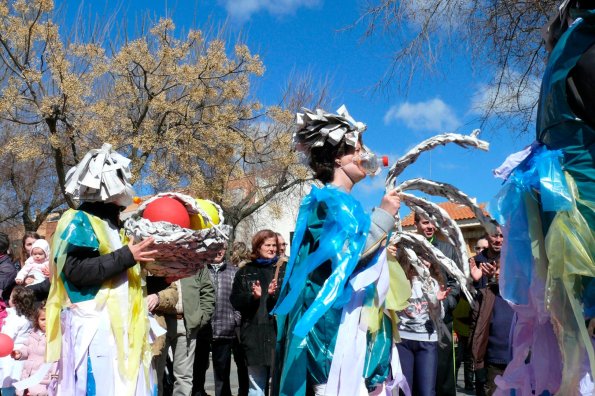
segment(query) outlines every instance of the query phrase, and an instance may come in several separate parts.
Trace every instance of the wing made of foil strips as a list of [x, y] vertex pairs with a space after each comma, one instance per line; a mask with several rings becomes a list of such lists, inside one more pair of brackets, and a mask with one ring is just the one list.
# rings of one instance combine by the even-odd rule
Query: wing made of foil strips
[[430, 150], [438, 146], [450, 143], [454, 143], [464, 148], [473, 147], [486, 151], [489, 149], [489, 144], [487, 141], [479, 140], [478, 137], [480, 130], [476, 129], [469, 135], [449, 133], [437, 135], [422, 142], [410, 150], [403, 156], [399, 158], [389, 171], [385, 183], [387, 191], [393, 188], [397, 178], [404, 170], [408, 166], [415, 162], [422, 153]]
[[[457, 264], [445, 255], [422, 236], [417, 234], [406, 232], [395, 232], [390, 239], [389, 244], [396, 244], [398, 251], [404, 248], [404, 254], [399, 253], [399, 258], [406, 260], [415, 268], [420, 277], [429, 277], [429, 271], [418, 270], [420, 263], [419, 259], [421, 259], [441, 265], [448, 273], [455, 277], [468, 301], [473, 301], [472, 292], [472, 287], [468, 282], [468, 277], [458, 268]], [[429, 281], [426, 279], [421, 279], [423, 283]]]
[[445, 210], [436, 204], [422, 198], [406, 193], [401, 193], [401, 201], [407, 205], [413, 211], [424, 217], [427, 217], [436, 227], [437, 231], [443, 235], [451, 245], [453, 245], [461, 266], [460, 270], [467, 276], [469, 276], [468, 257], [465, 241], [461, 231], [457, 224], [448, 214]]
[[488, 216], [484, 212], [470, 197], [454, 186], [448, 183], [438, 182], [421, 178], [416, 178], [405, 181], [396, 187], [398, 191], [417, 190], [430, 195], [443, 197], [454, 203], [458, 203], [469, 207], [485, 230], [490, 234], [496, 233], [496, 225], [493, 219]]

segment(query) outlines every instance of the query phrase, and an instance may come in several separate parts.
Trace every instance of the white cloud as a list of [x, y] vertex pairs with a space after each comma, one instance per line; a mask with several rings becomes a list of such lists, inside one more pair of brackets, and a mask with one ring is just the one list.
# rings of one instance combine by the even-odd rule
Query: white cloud
[[456, 130], [461, 124], [454, 111], [451, 107], [438, 98], [435, 98], [427, 101], [415, 103], [407, 102], [397, 105], [392, 106], [387, 112], [384, 117], [384, 123], [388, 125], [393, 121], [398, 120], [403, 122], [409, 129], [420, 131], [444, 132]]
[[313, 7], [319, 4], [321, 0], [220, 0], [226, 9], [229, 15], [234, 19], [244, 21], [250, 19], [251, 16], [256, 13], [263, 10], [275, 15], [285, 15], [293, 13], [297, 9], [301, 7]]
[[362, 182], [358, 183], [358, 188], [360, 191], [360, 193], [366, 194], [370, 194], [383, 193], [385, 186], [385, 182], [387, 171], [383, 170], [379, 175], [372, 177], [366, 177]]
[[476, 114], [483, 115], [489, 112], [504, 115], [508, 114], [512, 116], [519, 113], [519, 110], [531, 108], [538, 100], [540, 89], [540, 82], [537, 77], [529, 76], [528, 77], [510, 69], [501, 69], [495, 75], [492, 81], [501, 81], [500, 86], [483, 84], [479, 86], [473, 97], [470, 110], [471, 113]]

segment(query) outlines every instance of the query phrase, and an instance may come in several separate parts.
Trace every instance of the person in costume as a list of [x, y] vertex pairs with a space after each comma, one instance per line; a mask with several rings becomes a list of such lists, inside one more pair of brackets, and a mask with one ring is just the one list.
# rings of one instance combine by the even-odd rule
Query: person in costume
[[505, 242], [501, 260], [500, 291], [503, 298], [512, 303], [517, 317], [512, 338], [513, 357], [502, 377], [495, 378], [501, 395], [515, 388], [517, 395], [544, 394], [592, 394], [595, 371], [595, 353], [589, 328], [595, 313], [595, 145], [595, 3], [591, 1], [565, 0], [544, 32], [545, 43], [549, 54], [547, 66], [543, 77], [537, 114], [536, 140], [531, 147], [509, 157], [495, 173], [507, 181], [497, 198], [496, 205], [498, 220], [502, 224]]
[[148, 238], [138, 243], [128, 242], [120, 227], [119, 213], [132, 202], [133, 190], [130, 184], [129, 160], [112, 150], [110, 144], [104, 144], [101, 149], [90, 150], [78, 165], [67, 172], [65, 190], [68, 195], [81, 203], [78, 209], [70, 209], [62, 215], [55, 232], [52, 247], [52, 283], [46, 308], [47, 316], [47, 344], [46, 360], [50, 362], [59, 361], [58, 395], [152, 395], [151, 356], [148, 340], [149, 329], [147, 307], [143, 297], [140, 262], [152, 261], [156, 252], [151, 247], [154, 239]]
[[[394, 216], [401, 205], [397, 191], [391, 191], [382, 198], [380, 207], [375, 208], [371, 216], [364, 211], [360, 203], [350, 195], [352, 188], [368, 174], [378, 171], [374, 156], [362, 142], [361, 135], [366, 125], [354, 120], [343, 105], [336, 114], [329, 114], [320, 109], [298, 114], [297, 123], [299, 128], [294, 137], [297, 149], [306, 155], [317, 180], [323, 183], [323, 187], [312, 186], [311, 192], [303, 199], [298, 217], [291, 255], [279, 299], [274, 312], [277, 316], [278, 326], [276, 365], [273, 395], [348, 395], [367, 394], [385, 381], [389, 375], [392, 343], [391, 325], [381, 310], [369, 311], [371, 320], [380, 327], [375, 333], [366, 335], [366, 330], [355, 337], [359, 324], [360, 315], [354, 314], [355, 322], [345, 318], [350, 313], [361, 313], [363, 306], [375, 299], [375, 283], [365, 282], [369, 287], [360, 288], [353, 282], [356, 276], [373, 267], [375, 271], [386, 267], [374, 266], [374, 257], [394, 224]], [[343, 323], [349, 331], [342, 331]]]

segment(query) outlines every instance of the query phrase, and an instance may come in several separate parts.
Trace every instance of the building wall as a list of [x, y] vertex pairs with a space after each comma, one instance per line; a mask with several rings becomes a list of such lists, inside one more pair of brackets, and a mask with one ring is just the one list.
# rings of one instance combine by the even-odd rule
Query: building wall
[[252, 236], [258, 231], [264, 229], [270, 229], [281, 234], [288, 244], [287, 253], [289, 256], [291, 249], [291, 236], [293, 235], [301, 201], [303, 197], [309, 193], [311, 184], [309, 183], [304, 183], [280, 194], [240, 223], [236, 230], [236, 241], [241, 241], [250, 246]]

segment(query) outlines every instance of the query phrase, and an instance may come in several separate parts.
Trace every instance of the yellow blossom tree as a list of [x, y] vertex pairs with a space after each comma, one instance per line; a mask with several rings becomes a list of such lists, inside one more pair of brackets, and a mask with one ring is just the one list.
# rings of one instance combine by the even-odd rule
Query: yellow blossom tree
[[[21, 162], [32, 160], [38, 152], [48, 156], [55, 175], [53, 181], [62, 191], [61, 201], [72, 207], [77, 205], [64, 195], [63, 187], [66, 172], [90, 148], [108, 142], [131, 159], [136, 182], [152, 187], [151, 192], [182, 189], [198, 197], [209, 198], [222, 203], [230, 223], [233, 227], [274, 195], [300, 182], [307, 174], [290, 148], [293, 114], [298, 107], [297, 96], [280, 100], [281, 107], [264, 108], [250, 93], [250, 79], [263, 75], [264, 67], [258, 55], [252, 55], [246, 45], [237, 42], [231, 51], [221, 38], [206, 40], [199, 30], [191, 30], [182, 38], [176, 36], [174, 22], [169, 19], [161, 19], [148, 31], [131, 40], [127, 39], [121, 44], [110, 43], [108, 52], [103, 42], [67, 42], [60, 35], [58, 26], [52, 21], [53, 3], [47, 0], [0, 1], [0, 68], [3, 79], [0, 94], [0, 116], [8, 127], [15, 126], [18, 132], [6, 136], [7, 151]], [[227, 187], [230, 182], [257, 173], [261, 174], [259, 188], [239, 200], [231, 198]]]

